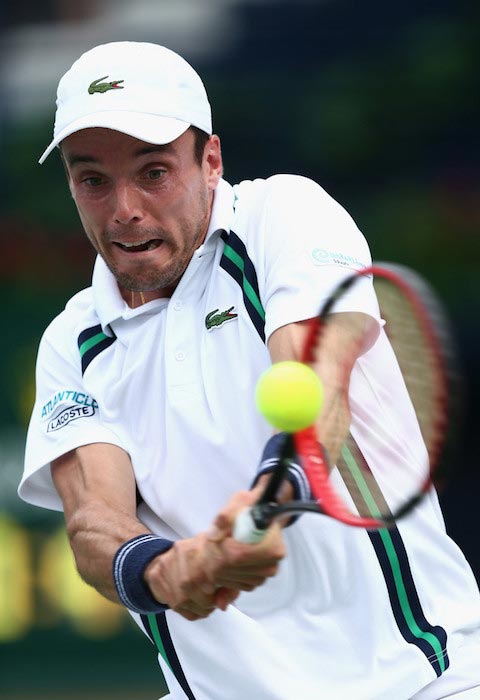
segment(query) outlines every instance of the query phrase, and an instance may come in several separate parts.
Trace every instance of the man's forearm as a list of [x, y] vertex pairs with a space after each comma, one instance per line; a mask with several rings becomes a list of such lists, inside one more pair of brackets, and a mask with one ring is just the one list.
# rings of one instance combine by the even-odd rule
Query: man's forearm
[[94, 587], [100, 593], [111, 601], [120, 603], [112, 575], [112, 566], [115, 553], [122, 544], [133, 537], [149, 532], [148, 528], [135, 518], [113, 510], [105, 504], [91, 504], [77, 511], [67, 522], [67, 531], [78, 571], [83, 580]]

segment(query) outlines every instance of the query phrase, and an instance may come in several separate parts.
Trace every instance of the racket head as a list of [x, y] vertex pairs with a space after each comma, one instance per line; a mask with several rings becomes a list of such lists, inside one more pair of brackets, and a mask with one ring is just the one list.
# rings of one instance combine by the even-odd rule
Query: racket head
[[[451, 329], [442, 305], [429, 285], [417, 274], [403, 266], [380, 263], [347, 276], [333, 291], [323, 305], [318, 317], [310, 321], [301, 360], [315, 367], [324, 381], [329, 381], [328, 373], [322, 377], [322, 368], [329, 367], [322, 356], [335, 347], [335, 361], [340, 373], [336, 379], [335, 402], [324, 408], [328, 419], [319, 422], [319, 433], [312, 427], [295, 434], [295, 446], [320, 511], [349, 525], [374, 529], [392, 525], [415, 508], [439, 476], [445, 481], [446, 471], [442, 458], [458, 411], [460, 378]], [[376, 416], [377, 424], [371, 426], [368, 443], [384, 450], [391, 468], [386, 474], [380, 459], [372, 459], [372, 450], [366, 458], [352, 432], [345, 428], [345, 420], [336, 420], [335, 413], [351, 415], [362, 406], [350, 406], [350, 383], [353, 379], [352, 369], [371, 346], [371, 329], [360, 314], [357, 329], [351, 323], [351, 340], [339, 344], [337, 324], [347, 296], [359, 285], [372, 285], [372, 279], [388, 344], [389, 361], [393, 368], [391, 406], [384, 400], [384, 413]], [[335, 465], [330, 464], [318, 443], [331, 448]], [[410, 435], [417, 448], [409, 449]], [[387, 430], [381, 423], [390, 423]], [[423, 440], [425, 450], [418, 446]]]

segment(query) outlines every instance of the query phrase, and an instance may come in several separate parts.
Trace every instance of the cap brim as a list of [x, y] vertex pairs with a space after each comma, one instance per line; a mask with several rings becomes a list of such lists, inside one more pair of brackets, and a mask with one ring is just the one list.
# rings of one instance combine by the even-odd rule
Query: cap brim
[[72, 122], [56, 135], [38, 161], [41, 165], [55, 147], [59, 145], [65, 138], [78, 131], [90, 128], [106, 128], [121, 132], [148, 143], [159, 145], [170, 143], [183, 134], [191, 125], [183, 121], [173, 118], [156, 115], [126, 111], [106, 111], [87, 115]]

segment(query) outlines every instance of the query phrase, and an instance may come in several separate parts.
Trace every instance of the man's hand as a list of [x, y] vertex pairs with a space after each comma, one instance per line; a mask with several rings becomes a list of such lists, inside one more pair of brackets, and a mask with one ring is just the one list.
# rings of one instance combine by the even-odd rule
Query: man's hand
[[189, 620], [195, 620], [207, 617], [217, 608], [224, 610], [236, 599], [241, 591], [251, 591], [264, 583], [267, 578], [276, 575], [281, 560], [285, 555], [285, 549], [279, 525], [273, 525], [262, 542], [255, 545], [244, 544], [234, 540], [231, 535], [234, 520], [239, 511], [253, 504], [259, 498], [256, 490], [236, 493], [218, 515], [210, 531], [175, 543], [169, 551], [157, 557], [147, 566], [144, 576], [153, 596]]

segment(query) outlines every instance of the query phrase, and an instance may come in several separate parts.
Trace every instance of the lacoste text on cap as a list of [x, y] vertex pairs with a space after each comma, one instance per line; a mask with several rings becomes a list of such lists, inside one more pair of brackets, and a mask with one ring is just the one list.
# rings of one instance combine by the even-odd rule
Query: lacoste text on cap
[[197, 73], [181, 56], [166, 48], [155, 44], [131, 42], [114, 42], [95, 47], [81, 56], [59, 82], [57, 94], [57, 108], [52, 142], [41, 156], [39, 163], [43, 163], [52, 150], [65, 138], [75, 132], [86, 128], [103, 127], [122, 132], [146, 142], [158, 145], [169, 143], [177, 138], [192, 125], [208, 133], [212, 133], [211, 109], [203, 83]]

